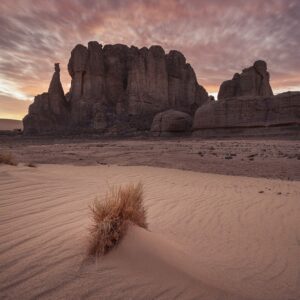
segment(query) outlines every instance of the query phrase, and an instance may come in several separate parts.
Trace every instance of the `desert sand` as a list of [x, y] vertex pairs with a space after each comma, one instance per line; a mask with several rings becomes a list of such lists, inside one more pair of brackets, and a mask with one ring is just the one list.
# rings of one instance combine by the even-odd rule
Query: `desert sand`
[[100, 165], [114, 164], [114, 165], [163, 167], [219, 174], [269, 178], [289, 180], [300, 180], [300, 139], [287, 139], [283, 136], [272, 139], [263, 137], [259, 138], [240, 138], [214, 139], [184, 138], [119, 138], [91, 137], [87, 138], [75, 136], [66, 138], [42, 137], [0, 136], [0, 152], [10, 152], [15, 157], [17, 162], [44, 164]]
[[[0, 285], [1, 299], [234, 299], [295, 300], [300, 298], [300, 182], [284, 180], [223, 175], [154, 167], [105, 165], [91, 166], [81, 166], [45, 164], [32, 168], [19, 163], [19, 167], [0, 165], [0, 258], [1, 268]], [[110, 186], [137, 182], [143, 181], [145, 193], [145, 205], [148, 210], [149, 231], [132, 226], [120, 244], [106, 256], [95, 260], [87, 257], [88, 228], [90, 224], [88, 205], [97, 197], [102, 198]]]

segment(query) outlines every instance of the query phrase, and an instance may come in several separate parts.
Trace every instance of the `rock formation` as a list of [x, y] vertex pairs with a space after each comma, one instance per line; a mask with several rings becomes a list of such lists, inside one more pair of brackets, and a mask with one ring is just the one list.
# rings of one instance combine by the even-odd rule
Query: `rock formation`
[[223, 82], [220, 88], [218, 96], [219, 101], [209, 101], [204, 105], [198, 108], [194, 116], [193, 131], [197, 131], [201, 134], [208, 132], [217, 133], [225, 130], [229, 131], [233, 134], [239, 131], [246, 132], [246, 129], [255, 128], [258, 134], [263, 128], [278, 127], [284, 127], [292, 125], [300, 126], [300, 92], [290, 92], [284, 93], [274, 96], [269, 81], [270, 76], [267, 70], [267, 64], [263, 61], [256, 61], [252, 67], [243, 70], [242, 74], [235, 74], [232, 80]]
[[219, 100], [228, 98], [244, 96], [253, 96], [251, 97], [259, 96], [272, 96], [273, 94], [272, 89], [269, 82], [270, 78], [269, 74], [267, 71], [267, 66], [266, 62], [260, 60], [255, 62], [253, 66], [248, 68], [244, 69], [241, 74], [236, 73], [231, 80], [224, 81], [221, 85], [219, 90], [218, 97]]
[[269, 74], [267, 70], [267, 64], [263, 61], [256, 61], [252, 67], [243, 70], [242, 74], [235, 74], [232, 80], [222, 82], [217, 101], [208, 95], [204, 88], [198, 84], [194, 71], [180, 52], [172, 50], [167, 55], [159, 45], [140, 49], [119, 44], [103, 46], [96, 42], [89, 42], [88, 47], [77, 45], [72, 51], [68, 66], [68, 70], [72, 79], [70, 91], [65, 95], [60, 81], [60, 71], [59, 64], [55, 64], [55, 70], [47, 93], [36, 96], [27, 116], [23, 120], [25, 134], [43, 134], [97, 132], [112, 134], [132, 133], [138, 131], [151, 130], [153, 134], [160, 135], [189, 132], [191, 130], [192, 118], [195, 112], [193, 131], [212, 129], [241, 128], [258, 128], [300, 124], [300, 92], [284, 93], [274, 97], [269, 81]]
[[69, 113], [68, 103], [65, 97], [63, 89], [60, 80], [60, 68], [58, 62], [55, 66], [55, 70], [47, 93], [44, 93], [35, 97], [33, 104], [30, 105], [28, 115], [23, 119], [24, 133], [27, 134], [35, 134], [56, 132], [64, 130], [65, 126], [68, 121]]
[[161, 136], [162, 135], [170, 135], [180, 133], [186, 133], [191, 131], [192, 123], [192, 117], [186, 113], [174, 110], [171, 109], [157, 114], [154, 118], [152, 124], [151, 128], [151, 132], [155, 135]]
[[24, 133], [42, 133], [62, 131], [104, 131], [115, 129], [122, 131], [132, 130], [149, 130], [155, 114], [168, 109], [174, 109], [188, 113], [193, 114], [198, 107], [207, 101], [208, 95], [204, 88], [198, 84], [194, 71], [180, 52], [171, 50], [167, 55], [160, 46], [153, 46], [139, 49], [133, 46], [129, 47], [120, 44], [103, 46], [96, 42], [89, 42], [87, 47], [78, 44], [72, 51], [68, 66], [68, 70], [72, 79], [70, 91], [65, 97], [60, 83], [58, 66], [53, 76], [48, 92], [36, 97], [29, 110], [29, 114], [24, 118]]
[[232, 98], [208, 103], [198, 108], [195, 114], [193, 128], [194, 131], [207, 129], [211, 129], [256, 128], [295, 125], [300, 125], [300, 92], [287, 92], [275, 96], [267, 97], [249, 97]]

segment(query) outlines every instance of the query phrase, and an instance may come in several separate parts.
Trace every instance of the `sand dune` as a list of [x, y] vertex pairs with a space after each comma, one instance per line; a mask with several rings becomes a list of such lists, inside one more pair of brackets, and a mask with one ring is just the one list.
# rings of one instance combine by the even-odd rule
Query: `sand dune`
[[[1, 299], [187, 299], [266, 299], [279, 300], [300, 298], [300, 201], [300, 186], [299, 182], [198, 173], [186, 171], [145, 167], [40, 165], [36, 168], [0, 166], [0, 287]], [[90, 223], [87, 206], [97, 196], [102, 197], [110, 185], [141, 181], [145, 184], [145, 204], [148, 209], [149, 232], [132, 226], [119, 246], [105, 257], [95, 261], [87, 258], [86, 253], [88, 227]]]

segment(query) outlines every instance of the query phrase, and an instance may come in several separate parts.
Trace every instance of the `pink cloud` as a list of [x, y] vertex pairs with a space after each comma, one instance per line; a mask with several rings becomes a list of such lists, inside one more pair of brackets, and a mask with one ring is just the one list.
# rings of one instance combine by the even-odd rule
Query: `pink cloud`
[[[27, 98], [31, 99], [34, 95], [46, 91], [51, 77], [54, 62], [61, 62], [62, 79], [66, 92], [70, 81], [66, 66], [72, 49], [78, 43], [86, 44], [91, 40], [97, 40], [103, 44], [123, 43], [140, 47], [161, 44], [167, 50], [176, 49], [182, 51], [195, 70], [199, 82], [210, 92], [216, 92], [222, 81], [231, 78], [233, 74], [250, 65], [257, 59], [267, 60], [274, 90], [281, 90], [288, 88], [300, 88], [300, 29], [300, 2], [296, 0], [243, 1], [239, 0], [203, 0], [185, 1], [181, 0], [147, 1], [119, 0], [109, 1], [81, 0], [52, 0], [48, 1], [26, 0], [0, 1], [1, 14], [0, 19], [1, 30], [0, 35], [0, 95], [1, 93], [1, 76]], [[4, 113], [0, 110], [0, 115]]]

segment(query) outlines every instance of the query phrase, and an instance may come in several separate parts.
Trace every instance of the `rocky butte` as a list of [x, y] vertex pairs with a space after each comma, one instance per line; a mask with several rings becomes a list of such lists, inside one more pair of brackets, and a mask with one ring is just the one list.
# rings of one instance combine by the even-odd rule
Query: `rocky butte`
[[221, 85], [218, 95], [218, 100], [223, 99], [244, 96], [273, 96], [273, 92], [269, 82], [270, 78], [269, 72], [267, 70], [267, 65], [265, 61], [260, 60], [255, 62], [253, 66], [250, 67], [243, 70], [241, 74], [236, 73], [231, 80], [224, 81]]
[[171, 109], [193, 115], [197, 108], [208, 100], [208, 95], [205, 89], [198, 84], [194, 70], [186, 61], [185, 57], [180, 52], [172, 50], [167, 55], [161, 46], [153, 46], [146, 48], [129, 47], [120, 44], [103, 46], [96, 42], [89, 42], [87, 47], [78, 44], [72, 51], [68, 66], [68, 70], [72, 79], [70, 91], [65, 95], [60, 81], [60, 72], [59, 65], [55, 64], [55, 71], [48, 92], [35, 97], [34, 102], [30, 107], [28, 115], [23, 120], [25, 134], [70, 133], [93, 132], [126, 133], [150, 129], [155, 114]]
[[226, 131], [226, 134], [249, 133], [249, 129], [256, 134], [273, 132], [275, 128], [293, 128], [299, 132], [300, 118], [300, 92], [288, 92], [274, 96], [270, 84], [270, 78], [266, 62], [260, 60], [221, 84], [217, 101], [213, 101], [204, 88], [198, 84], [195, 73], [182, 54], [173, 50], [167, 54], [159, 45], [140, 49], [119, 44], [102, 46], [97, 42], [89, 42], [87, 47], [78, 44], [72, 51], [67, 70], [72, 78], [70, 91], [65, 95], [61, 84], [59, 64], [55, 64], [55, 70], [47, 93], [36, 96], [27, 116], [23, 120], [25, 134], [67, 134], [96, 133], [124, 135], [147, 131], [154, 135], [185, 134], [193, 132], [197, 135], [212, 135]]
[[211, 101], [198, 108], [194, 116], [193, 129], [195, 135], [206, 135], [210, 136], [216, 134], [228, 135], [239, 134], [275, 134], [295, 132], [299, 134], [300, 116], [300, 92], [287, 92], [280, 94], [274, 96], [269, 82], [270, 76], [267, 70], [267, 64], [263, 61], [256, 61], [253, 66], [243, 70], [241, 74], [236, 73], [231, 80], [225, 81], [221, 84], [218, 95], [218, 101]]

